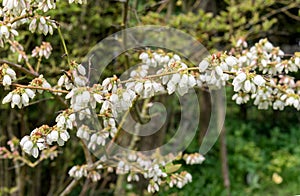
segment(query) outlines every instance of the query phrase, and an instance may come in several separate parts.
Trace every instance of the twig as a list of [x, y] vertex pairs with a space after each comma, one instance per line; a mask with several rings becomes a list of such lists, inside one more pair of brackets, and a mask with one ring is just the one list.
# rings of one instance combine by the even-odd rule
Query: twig
[[65, 189], [60, 195], [61, 196], [65, 196], [69, 194], [72, 190], [78, 183], [78, 182], [79, 181], [74, 179]]
[[34, 77], [38, 77], [39, 75], [37, 72], [33, 71], [31, 71], [25, 68], [18, 64], [12, 63], [14, 62], [8, 62], [10, 61], [0, 59], [0, 64], [4, 64], [5, 63], [11, 66], [12, 67], [17, 69], [22, 72], [26, 74]]
[[83, 140], [84, 139], [80, 139], [84, 153], [86, 161], [88, 164], [88, 165], [92, 165], [93, 163], [93, 162], [90, 152], [88, 148]]
[[[129, 4], [129, 0], [127, 0], [124, 2], [123, 15], [123, 20], [121, 25], [123, 30], [127, 28], [128, 14]], [[123, 45], [123, 49], [125, 50], [127, 47], [127, 32], [125, 31], [122, 32], [123, 42], [122, 41]], [[125, 52], [125, 69], [127, 70], [129, 67], [129, 57], [127, 52]]]
[[128, 109], [125, 114], [124, 114], [120, 123], [117, 129], [117, 131], [115, 135], [110, 142], [107, 147], [106, 152], [109, 152], [113, 144], [116, 140], [124, 123], [125, 123], [127, 115], [128, 115], [130, 110]]
[[[30, 86], [19, 84], [12, 84], [12, 86], [23, 88], [33, 89], [42, 90], [48, 91], [51, 92], [61, 93], [65, 93], [65, 94], [69, 93], [69, 91], [56, 89], [51, 88], [47, 88], [36, 86]], [[1, 82], [0, 82], [1, 85], [3, 83]]]
[[268, 19], [268, 18], [281, 12], [283, 12], [290, 9], [298, 6], [298, 3], [292, 3], [288, 5], [275, 10], [273, 10], [267, 14], [261, 17], [260, 20], [255, 22], [249, 23], [245, 26], [245, 29], [252, 27], [251, 26], [256, 24], [262, 21], [264, 21]]
[[13, 23], [28, 17], [31, 15], [26, 14], [24, 15], [23, 15], [16, 17], [9, 21], [5, 21], [4, 24], [13, 24]]
[[291, 13], [287, 10], [286, 10], [284, 11], [283, 11], [286, 15], [295, 20], [300, 21], [300, 17], [295, 15]]
[[195, 71], [199, 71], [199, 67], [190, 67], [192, 68], [183, 69], [175, 71], [168, 72], [159, 74], [151, 75], [148, 76], [144, 78], [130, 79], [122, 81], [120, 81], [120, 84], [128, 83], [129, 82], [133, 82], [137, 80], [151, 79], [160, 77], [168, 75], [170, 75], [182, 72], [183, 71], [190, 71], [194, 70]]
[[[124, 194], [123, 186], [124, 178], [125, 180], [125, 175], [119, 175], [117, 181], [116, 186], [114, 194], [116, 196]], [[141, 124], [137, 124], [137, 126], [135, 126], [134, 132], [129, 145], [129, 150], [133, 149], [135, 145], [137, 140], [138, 140], [138, 133], [140, 132]], [[141, 118], [144, 118], [146, 115], [147, 110], [150, 99], [148, 98], [143, 102], [143, 106], [142, 109], [141, 114], [137, 114], [141, 116]]]
[[39, 99], [39, 100], [29, 103], [26, 107], [39, 103], [44, 101], [53, 100], [54, 98], [55, 97], [51, 97], [49, 98]]
[[230, 195], [230, 183], [229, 174], [228, 159], [227, 154], [226, 137], [226, 129], [224, 126], [222, 132], [221, 130], [220, 139], [220, 147], [221, 165], [222, 169], [223, 183], [228, 192], [228, 195]]

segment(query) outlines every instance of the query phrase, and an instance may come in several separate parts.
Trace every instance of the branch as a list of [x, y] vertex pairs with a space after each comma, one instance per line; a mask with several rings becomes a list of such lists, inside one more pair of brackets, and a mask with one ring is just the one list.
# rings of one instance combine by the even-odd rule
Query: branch
[[170, 75], [182, 72], [183, 71], [199, 71], [199, 67], [189, 67], [191, 68], [177, 70], [175, 71], [168, 72], [159, 74], [151, 75], [148, 76], [144, 78], [128, 79], [129, 80], [120, 81], [120, 84], [128, 83], [129, 82], [133, 82], [139, 80], [151, 79], [160, 77], [168, 75]]
[[64, 196], [69, 194], [72, 190], [78, 183], [78, 182], [79, 181], [74, 179], [65, 189], [60, 195], [60, 196]]
[[261, 19], [254, 23], [248, 23], [245, 27], [245, 29], [252, 27], [251, 26], [256, 24], [262, 21], [264, 21], [268, 19], [268, 18], [281, 12], [284, 12], [290, 9], [294, 8], [298, 6], [298, 3], [292, 3], [288, 5], [275, 10], [273, 10], [267, 14], [266, 14], [260, 18]]
[[[42, 90], [48, 91], [51, 92], [61, 93], [65, 93], [65, 94], [69, 93], [69, 91], [56, 89], [51, 88], [47, 88], [36, 86], [30, 86], [18, 84], [12, 84], [12, 86], [23, 88], [33, 89]], [[0, 82], [1, 85], [3, 83], [1, 82]]]
[[18, 64], [12, 63], [14, 62], [8, 62], [10, 61], [0, 59], [0, 64], [4, 64], [5, 63], [11, 66], [12, 67], [13, 67], [26, 74], [34, 77], [38, 77], [39, 75], [37, 72], [31, 71], [25, 68]]
[[16, 17], [9, 21], [5, 21], [4, 25], [5, 24], [13, 24], [13, 23], [28, 17], [31, 15], [26, 14], [24, 15], [23, 15]]
[[295, 15], [291, 13], [287, 10], [286, 10], [284, 11], [283, 11], [286, 15], [295, 20], [300, 21], [300, 17]]
[[130, 110], [129, 108], [123, 116], [119, 125], [117, 129], [117, 131], [115, 135], [107, 146], [106, 151], [108, 154], [110, 150], [114, 142], [115, 142], [119, 135], [121, 129], [126, 120], [127, 117], [130, 111]]
[[93, 162], [90, 152], [83, 139], [80, 139], [84, 153], [86, 161], [87, 161], [88, 165], [92, 165], [93, 163]]

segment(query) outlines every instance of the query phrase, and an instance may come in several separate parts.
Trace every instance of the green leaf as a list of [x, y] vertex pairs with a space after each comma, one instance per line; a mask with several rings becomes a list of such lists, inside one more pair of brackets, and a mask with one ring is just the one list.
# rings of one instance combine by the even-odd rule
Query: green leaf
[[180, 164], [175, 164], [175, 165], [172, 163], [170, 163], [165, 166], [166, 173], [173, 173], [180, 169], [182, 165]]

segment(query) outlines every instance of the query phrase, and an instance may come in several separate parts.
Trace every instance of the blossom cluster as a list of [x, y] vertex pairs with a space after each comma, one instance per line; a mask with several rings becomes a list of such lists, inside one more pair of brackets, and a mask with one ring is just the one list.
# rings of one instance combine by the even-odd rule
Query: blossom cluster
[[16, 80], [16, 74], [14, 70], [10, 68], [7, 64], [2, 64], [4, 65], [0, 66], [0, 79], [2, 79], [2, 85], [6, 87], [11, 85], [13, 80]]
[[57, 124], [52, 127], [50, 127], [47, 125], [43, 125], [40, 127], [35, 129], [31, 132], [29, 136], [27, 135], [22, 138], [20, 144], [24, 152], [36, 158], [38, 157], [39, 153], [39, 151], [41, 151], [48, 148], [53, 142], [57, 142], [58, 146], [63, 146], [65, 142], [69, 140], [70, 136], [68, 130], [69, 128], [69, 130], [73, 129], [73, 125], [75, 124], [75, 114], [69, 109], [67, 109], [57, 116], [56, 119]]
[[[182, 95], [186, 94], [190, 88], [192, 88], [198, 84], [195, 74], [188, 72], [188, 67], [181, 59], [178, 55], [170, 53], [166, 54], [161, 51], [155, 52], [153, 54], [148, 51], [140, 54], [139, 58], [142, 60], [142, 65], [137, 67], [135, 70], [131, 71], [130, 75], [134, 81], [129, 81], [126, 85], [127, 90], [131, 90], [143, 98], [147, 98], [152, 97], [155, 95], [167, 92], [168, 94], [172, 94], [176, 92]], [[157, 68], [154, 74], [160, 77], [150, 77], [146, 75], [150, 72], [151, 67]]]
[[[142, 174], [144, 178], [150, 180], [147, 188], [148, 192], [153, 193], [158, 191], [163, 184], [167, 184], [171, 187], [175, 186], [181, 188], [188, 183], [192, 181], [192, 175], [185, 171], [179, 173], [175, 173], [181, 168], [181, 164], [175, 164], [166, 161], [171, 157], [165, 156], [167, 157], [161, 157], [160, 162], [153, 154], [152, 157], [146, 156], [140, 153], [134, 154], [129, 154], [127, 160], [121, 160], [118, 164], [116, 170], [116, 174], [127, 174], [127, 182], [135, 181], [139, 181], [139, 177], [137, 174], [137, 172]], [[193, 156], [198, 158], [199, 156], [196, 154], [192, 154], [190, 155], [186, 154], [182, 157], [189, 157]], [[194, 162], [194, 164], [201, 164], [204, 159], [200, 161]], [[200, 158], [203, 158], [202, 154]]]
[[238, 63], [236, 58], [232, 56], [229, 56], [225, 54], [217, 53], [219, 54], [214, 54], [201, 61], [199, 65], [200, 76], [200, 81], [205, 85], [206, 85], [211, 88], [216, 88], [218, 89], [225, 86], [227, 81], [230, 79], [230, 75], [227, 73], [230, 71], [234, 68], [237, 64]]
[[193, 153], [195, 154], [185, 154], [183, 158], [186, 162], [186, 164], [191, 165], [197, 164], [201, 164], [205, 159], [204, 156], [198, 153]]
[[52, 48], [51, 44], [48, 42], [42, 42], [42, 45], [38, 47], [39, 46], [35, 47], [35, 48], [32, 52], [32, 57], [45, 57], [47, 60], [51, 54]]
[[[287, 106], [291, 106], [298, 110], [300, 109], [299, 82], [294, 80], [292, 77], [285, 75], [290, 72], [297, 72], [300, 68], [300, 55], [297, 53], [289, 59], [284, 59], [284, 54], [278, 47], [274, 47], [267, 39], [263, 39], [249, 49], [242, 50], [241, 53], [233, 52], [234, 56], [219, 53], [211, 55], [199, 63], [200, 78], [201, 82], [212, 88], [219, 88], [226, 85], [227, 83], [232, 84], [235, 93], [231, 98], [238, 104], [244, 104], [253, 99], [253, 103], [258, 106], [258, 109], [267, 109], [271, 107], [275, 110], [282, 110]], [[268, 76], [263, 75], [268, 73]]]
[[94, 182], [96, 182], [100, 180], [101, 178], [101, 176], [99, 172], [94, 170], [89, 171], [88, 165], [82, 165], [80, 166], [74, 166], [68, 171], [69, 175], [78, 180], [83, 177], [89, 178], [90, 179]]
[[[16, 40], [14, 40], [16, 36], [19, 36], [17, 29], [20, 25], [25, 24], [29, 24], [29, 31], [33, 32], [43, 33], [44, 35], [51, 34], [52, 36], [54, 29], [58, 28], [57, 27], [57, 23], [48, 16], [42, 16], [38, 14], [40, 10], [45, 13], [52, 9], [56, 9], [56, 0], [42, 0], [38, 1], [34, 0], [2, 0], [2, 8], [0, 8], [0, 12], [1, 16], [3, 16], [5, 20], [1, 23], [0, 28], [0, 47], [4, 47], [4, 43], [8, 43], [10, 44]], [[84, 4], [88, 2], [85, 0], [69, 0], [70, 5], [73, 3]], [[33, 17], [33, 13], [35, 13]]]
[[[36, 90], [38, 93], [42, 93], [44, 91], [41, 89], [35, 89], [35, 87], [39, 87], [44, 89], [48, 89], [52, 87], [51, 86], [41, 74], [39, 77], [32, 80], [27, 87], [18, 87], [6, 95], [2, 101], [2, 104], [11, 103], [11, 107], [13, 108], [17, 105], [19, 109], [23, 107], [24, 106], [28, 106], [29, 104], [30, 99], [33, 99], [36, 95]], [[11, 84], [11, 78], [8, 79], [8, 77], [12, 77], [12, 79], [16, 79], [15, 73], [11, 68], [7, 67], [4, 72], [8, 75], [3, 75], [7, 78], [3, 78], [3, 85], [6, 86]]]
[[54, 20], [51, 20], [50, 17], [45, 17], [41, 16], [40, 18], [33, 18], [30, 23], [29, 26], [29, 31], [33, 32], [32, 33], [37, 31], [39, 33], [44, 33], [42, 34], [47, 35], [49, 33], [51, 36], [53, 33], [53, 29], [55, 28], [56, 30], [57, 26]]
[[170, 187], [176, 186], [176, 187], [181, 189], [184, 186], [188, 183], [192, 182], [192, 175], [189, 173], [185, 171], [182, 171], [184, 172], [172, 174], [170, 177], [170, 179], [169, 183], [168, 183]]
[[19, 34], [10, 24], [4, 25], [3, 23], [0, 27], [0, 47], [4, 47], [4, 43], [8, 41], [6, 40], [13, 39], [14, 39], [14, 37], [19, 35]]
[[14, 108], [16, 105], [19, 109], [22, 108], [24, 106], [28, 106], [29, 104], [30, 99], [33, 99], [35, 96], [35, 94], [33, 90], [29, 89], [20, 88], [16, 88], [16, 89], [9, 93], [3, 98], [2, 103], [2, 104], [11, 103], [11, 107]]
[[[43, 76], [44, 75], [40, 75], [39, 77], [34, 79], [30, 82], [29, 87], [31, 86], [34, 87], [41, 87], [46, 89], [50, 89], [51, 87], [51, 86], [48, 82]], [[40, 94], [44, 92], [43, 91], [42, 89], [38, 89], [37, 92], [40, 93]], [[34, 92], [36, 92], [36, 91], [37, 90], [33, 89]]]
[[22, 138], [20, 142], [20, 146], [22, 147], [23, 151], [30, 155], [31, 155], [36, 158], [39, 156], [39, 150], [42, 150], [46, 148], [45, 138], [43, 137], [44, 133], [49, 131], [50, 127], [46, 125], [40, 127], [35, 129], [31, 132], [30, 136], [27, 135]]
[[268, 74], [273, 76], [284, 73], [287, 74], [290, 72], [297, 72], [300, 67], [300, 59], [298, 56], [288, 59], [284, 59], [284, 52], [278, 47], [274, 47], [272, 43], [271, 43], [266, 39], [262, 39], [248, 50], [248, 49], [243, 50], [238, 56], [239, 63], [239, 67], [248, 67], [250, 66], [252, 70], [257, 70], [263, 74]]
[[[148, 192], [153, 193], [159, 191], [160, 187], [164, 185], [167, 185], [171, 187], [175, 186], [181, 188], [193, 180], [191, 174], [185, 171], [177, 172], [182, 166], [179, 164], [175, 164], [166, 161], [171, 157], [168, 156], [164, 157], [160, 157], [160, 162], [154, 154], [151, 156], [145, 155], [139, 152], [135, 153], [130, 153], [127, 157], [123, 157], [121, 160], [117, 158], [119, 160], [116, 164], [114, 158], [108, 159], [108, 157], [104, 155], [101, 159], [94, 164], [90, 165], [81, 165], [73, 166], [69, 171], [69, 175], [78, 180], [84, 177], [89, 178], [90, 173], [98, 173], [98, 179], [100, 179], [100, 175], [98, 170], [106, 168], [110, 173], [114, 170], [110, 167], [115, 164], [115, 168], [116, 174], [123, 175], [127, 175], [127, 182], [140, 181], [140, 173], [144, 178], [150, 180], [147, 188]], [[190, 155], [185, 154], [184, 157], [189, 157]], [[194, 164], [201, 164], [199, 162]], [[195, 156], [195, 154], [190, 156]], [[101, 162], [99, 165], [99, 161]], [[107, 161], [109, 164], [107, 165]]]

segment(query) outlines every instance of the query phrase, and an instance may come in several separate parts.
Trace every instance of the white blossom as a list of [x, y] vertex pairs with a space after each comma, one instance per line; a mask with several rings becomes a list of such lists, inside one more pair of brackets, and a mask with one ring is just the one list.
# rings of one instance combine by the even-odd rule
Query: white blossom
[[153, 182], [154, 183], [150, 183], [147, 188], [148, 192], [150, 193], [154, 193], [159, 191], [159, 185], [157, 183]]
[[88, 171], [86, 165], [82, 165], [84, 166], [74, 166], [69, 170], [68, 174], [72, 177], [78, 180], [84, 176], [87, 177], [88, 175]]
[[82, 139], [84, 139], [88, 141], [90, 138], [90, 133], [88, 132], [92, 132], [91, 131], [88, 126], [84, 125], [83, 125], [78, 128], [76, 136]]
[[253, 80], [254, 83], [258, 86], [263, 86], [266, 82], [263, 78], [262, 76], [258, 75], [256, 75]]
[[3, 86], [9, 86], [11, 85], [13, 80], [16, 80], [16, 74], [14, 70], [10, 68], [7, 64], [5, 64], [0, 67], [0, 78], [2, 74], [3, 76], [2, 82]]
[[12, 82], [12, 81], [11, 77], [8, 75], [4, 75], [3, 80], [3, 85], [6, 86], [10, 86]]
[[234, 79], [232, 83], [234, 87], [234, 91], [236, 92], [243, 88], [244, 88], [244, 81], [246, 80], [247, 76], [244, 72], [240, 72]]
[[205, 60], [204, 60], [200, 62], [199, 67], [200, 72], [204, 72], [208, 67], [209, 66], [209, 62]]
[[28, 154], [34, 156], [32, 157], [37, 158], [39, 154], [39, 151], [37, 145], [32, 142], [30, 136], [25, 136], [21, 139], [20, 144], [24, 152]]
[[97, 145], [100, 146], [104, 146], [106, 144], [106, 140], [109, 136], [109, 132], [105, 131], [100, 131], [102, 132], [97, 132], [95, 133], [91, 136], [90, 141], [88, 145], [88, 149], [89, 148], [93, 150], [95, 150]]
[[128, 182], [137, 181], [135, 182], [139, 181], [139, 176], [137, 174], [131, 173], [127, 176], [127, 180]]
[[87, 2], [87, 0], [69, 0], [69, 4], [74, 3], [82, 4], [86, 4]]
[[194, 164], [200, 164], [206, 159], [203, 157], [204, 156], [198, 153], [196, 153], [188, 155], [185, 157], [184, 158], [187, 164], [193, 165]]
[[235, 100], [236, 102], [236, 104], [240, 105], [246, 103], [250, 100], [250, 98], [249, 94], [239, 93], [237, 93], [232, 96], [232, 100]]
[[229, 57], [226, 57], [225, 61], [228, 66], [232, 67], [236, 65], [237, 63], [237, 59], [236, 58], [232, 56], [227, 56]]
[[50, 132], [47, 136], [47, 140], [48, 144], [50, 144], [51, 146], [52, 142], [57, 142], [59, 137], [59, 134], [57, 130], [54, 130]]
[[65, 130], [59, 130], [59, 136], [57, 140], [57, 142], [59, 146], [63, 146], [65, 142], [69, 140], [70, 136], [69, 133]]
[[119, 162], [116, 169], [116, 173], [119, 174], [124, 174], [128, 173], [130, 169], [130, 165], [128, 165], [123, 161], [119, 161]]
[[83, 75], [86, 75], [86, 70], [84, 66], [80, 64], [77, 66], [77, 70], [81, 75], [85, 76]]
[[48, 0], [40, 2], [39, 1], [38, 8], [44, 12], [46, 12], [51, 9], [55, 9], [56, 7], [55, 0]]
[[32, 57], [45, 57], [47, 59], [49, 58], [51, 54], [52, 48], [51, 44], [48, 42], [42, 42], [42, 45], [38, 47], [39, 46], [35, 47], [35, 48], [32, 52]]

